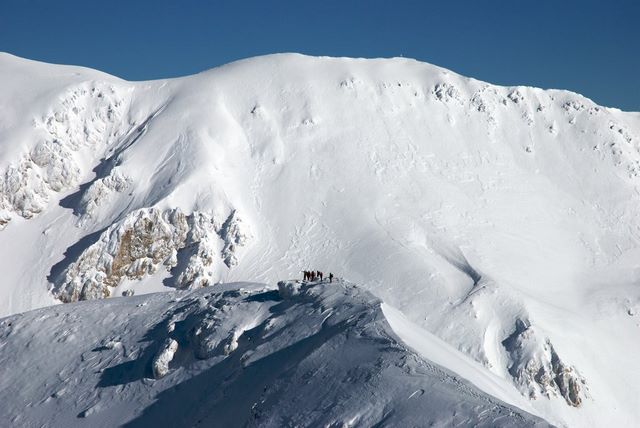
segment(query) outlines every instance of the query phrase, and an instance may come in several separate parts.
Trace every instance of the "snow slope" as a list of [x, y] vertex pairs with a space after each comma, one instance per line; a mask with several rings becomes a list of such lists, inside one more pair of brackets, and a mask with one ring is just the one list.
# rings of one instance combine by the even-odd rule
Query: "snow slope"
[[[4, 426], [226, 426], [444, 426], [463, 425], [484, 426], [548, 426], [544, 421], [507, 405], [482, 392], [450, 372], [408, 350], [390, 328], [380, 308], [380, 301], [349, 283], [315, 284], [282, 283], [280, 292], [258, 284], [239, 283], [187, 292], [163, 293], [98, 302], [84, 302], [42, 309], [3, 319], [0, 324], [3, 351], [0, 355], [0, 378], [4, 380], [0, 395], [0, 423]], [[437, 350], [444, 345], [434, 337], [429, 346]], [[470, 377], [484, 370], [479, 364]]]
[[634, 357], [640, 353], [640, 290], [638, 284], [639, 228], [640, 114], [601, 107], [579, 95], [565, 91], [493, 86], [431, 65], [406, 59], [372, 60], [275, 55], [241, 61], [189, 77], [151, 82], [128, 82], [88, 69], [42, 64], [0, 54], [0, 230], [1, 314], [7, 315], [63, 301], [184, 288], [247, 279], [271, 283], [309, 268], [331, 271], [358, 283], [404, 315], [417, 335], [433, 334], [515, 387], [548, 421], [572, 426], [633, 425], [640, 423], [640, 376]]

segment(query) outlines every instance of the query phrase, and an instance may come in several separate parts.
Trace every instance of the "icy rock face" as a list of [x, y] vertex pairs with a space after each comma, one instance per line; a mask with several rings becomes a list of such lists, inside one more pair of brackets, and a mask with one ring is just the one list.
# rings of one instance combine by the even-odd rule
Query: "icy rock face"
[[[153, 208], [136, 211], [130, 214], [123, 220], [113, 225], [103, 232], [98, 241], [85, 250], [65, 271], [54, 287], [53, 294], [64, 302], [110, 297], [111, 288], [117, 287], [123, 279], [139, 279], [155, 273], [162, 267], [171, 271], [175, 286], [179, 288], [195, 288], [210, 285], [212, 281], [213, 267], [216, 256], [230, 267], [237, 263], [237, 247], [245, 244], [248, 234], [242, 231], [241, 222], [234, 210], [221, 226], [211, 215], [195, 212], [186, 216], [180, 209], [161, 210]], [[222, 251], [216, 250], [223, 245]]]
[[222, 251], [222, 256], [225, 264], [230, 268], [237, 265], [238, 261], [236, 255], [236, 247], [240, 246], [244, 246], [251, 237], [246, 231], [246, 229], [241, 219], [237, 215], [234, 209], [220, 229], [219, 234], [224, 243], [224, 247]]
[[541, 395], [548, 397], [561, 395], [570, 406], [579, 407], [586, 395], [586, 383], [574, 367], [566, 365], [559, 357], [549, 339], [544, 337], [535, 327], [530, 325], [528, 321], [517, 320], [515, 332], [505, 340], [503, 344], [512, 361], [509, 371], [523, 392], [533, 399]]
[[97, 242], [84, 251], [74, 263], [69, 266], [60, 285], [54, 290], [54, 294], [64, 302], [109, 297], [111, 287], [116, 287], [123, 278], [138, 279], [147, 274], [152, 274], [162, 265], [172, 267], [176, 262], [176, 248], [182, 247], [186, 238], [188, 225], [184, 214], [178, 210], [164, 213], [156, 209], [138, 211], [129, 215], [125, 220], [115, 224], [105, 231]]
[[189, 229], [187, 239], [184, 247], [180, 249], [179, 254], [185, 261], [183, 269], [175, 269], [180, 272], [176, 276], [176, 288], [197, 288], [207, 286], [212, 284], [212, 267], [218, 254], [219, 240], [217, 232], [220, 228], [216, 221], [210, 216], [203, 213], [196, 212], [187, 218]]
[[[116, 87], [115, 85], [97, 81], [84, 83], [68, 89], [60, 98], [59, 103], [44, 117], [34, 120], [34, 126], [41, 131], [42, 139], [21, 159], [9, 165], [7, 169], [0, 174], [0, 208], [26, 218], [31, 218], [45, 209], [52, 194], [66, 190], [78, 184], [84, 172], [82, 162], [75, 154], [83, 148], [97, 149], [102, 145], [109, 145], [116, 141], [126, 133], [125, 127], [119, 126], [128, 108], [129, 103], [126, 89]], [[8, 215], [1, 217], [6, 224]]]
[[153, 360], [152, 365], [153, 372], [154, 378], [159, 379], [165, 376], [169, 371], [169, 364], [173, 359], [174, 355], [178, 348], [178, 342], [173, 339], [168, 338], [165, 342], [160, 350]]
[[122, 173], [118, 168], [114, 168], [108, 176], [95, 180], [83, 194], [77, 211], [80, 216], [80, 223], [89, 218], [92, 218], [98, 207], [108, 200], [109, 196], [115, 192], [123, 192], [131, 185], [131, 179]]

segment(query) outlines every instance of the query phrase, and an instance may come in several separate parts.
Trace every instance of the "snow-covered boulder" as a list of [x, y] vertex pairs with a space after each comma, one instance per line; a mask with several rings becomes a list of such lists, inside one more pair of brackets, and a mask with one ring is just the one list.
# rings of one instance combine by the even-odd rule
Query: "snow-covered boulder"
[[173, 339], [167, 337], [167, 339], [157, 354], [154, 358], [152, 363], [152, 367], [154, 378], [159, 379], [167, 375], [169, 371], [169, 364], [173, 359], [174, 355], [178, 349], [178, 342]]
[[289, 299], [295, 296], [300, 293], [301, 284], [297, 282], [293, 281], [279, 281], [277, 285], [278, 285], [278, 289], [280, 297], [284, 299]]

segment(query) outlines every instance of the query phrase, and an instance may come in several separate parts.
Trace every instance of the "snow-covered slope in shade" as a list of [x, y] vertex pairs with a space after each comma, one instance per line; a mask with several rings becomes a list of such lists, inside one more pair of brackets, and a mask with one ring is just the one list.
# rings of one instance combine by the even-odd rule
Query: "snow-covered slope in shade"
[[[340, 283], [309, 285], [281, 283], [280, 292], [257, 284], [233, 284], [187, 292], [175, 292], [57, 306], [1, 319], [0, 334], [4, 350], [0, 355], [0, 375], [4, 384], [0, 392], [0, 421], [3, 426], [221, 426], [411, 426], [549, 426], [542, 420], [496, 400], [448, 371], [408, 350], [389, 327], [377, 299], [353, 285]], [[436, 350], [444, 345], [434, 337], [430, 345]], [[479, 364], [474, 372], [484, 371]]]
[[266, 282], [300, 275], [301, 268], [331, 271], [359, 283], [401, 313], [413, 325], [440, 338], [512, 385], [547, 419], [572, 426], [637, 425], [640, 421], [640, 373], [635, 369], [640, 347], [640, 292], [637, 266], [640, 244], [640, 114], [599, 107], [589, 100], [571, 92], [521, 87], [498, 87], [408, 59], [371, 60], [275, 55], [245, 60], [182, 79], [132, 83], [86, 69], [39, 64], [0, 54], [0, 224], [1, 314], [10, 314], [63, 301], [119, 295], [132, 289], [139, 293], [249, 279]]

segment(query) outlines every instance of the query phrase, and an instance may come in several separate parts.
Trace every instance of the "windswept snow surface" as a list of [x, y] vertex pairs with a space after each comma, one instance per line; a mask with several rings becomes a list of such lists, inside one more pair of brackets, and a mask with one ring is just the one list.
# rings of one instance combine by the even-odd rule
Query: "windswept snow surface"
[[[400, 58], [380, 60], [308, 57], [289, 53], [248, 59], [185, 78], [147, 82], [128, 82], [89, 69], [36, 63], [0, 53], [0, 302], [1, 316], [61, 302], [183, 288], [250, 279], [271, 284], [283, 277], [299, 277], [302, 269], [328, 270], [362, 285], [417, 327], [409, 339], [428, 331], [515, 389], [541, 416], [561, 426], [640, 425], [640, 371], [638, 367], [640, 320], [640, 221], [640, 114], [598, 106], [580, 95], [566, 91], [490, 85], [425, 63]], [[412, 346], [421, 353], [419, 337]]]
[[471, 386], [455, 374], [409, 351], [391, 330], [375, 297], [349, 283], [289, 284], [287, 293], [256, 284], [233, 284], [186, 292], [163, 293], [98, 302], [84, 302], [46, 308], [0, 320], [0, 336], [4, 348], [0, 356], [0, 425], [5, 426], [222, 426], [226, 427], [245, 426], [484, 426], [488, 427], [549, 426], [543, 420], [509, 406]]
[[482, 365], [468, 357], [406, 318], [403, 314], [393, 307], [383, 304], [381, 307], [387, 321], [393, 330], [402, 341], [421, 356], [434, 363], [448, 368], [480, 389], [501, 400], [512, 405], [532, 411], [531, 404], [527, 402], [525, 398], [519, 395], [512, 384], [492, 373], [483, 369]]

